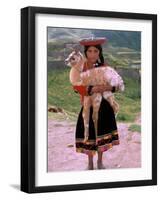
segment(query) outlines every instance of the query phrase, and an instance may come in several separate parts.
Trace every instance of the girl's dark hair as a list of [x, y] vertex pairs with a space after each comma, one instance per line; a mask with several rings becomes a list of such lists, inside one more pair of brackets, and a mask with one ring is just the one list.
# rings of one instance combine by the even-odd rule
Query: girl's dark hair
[[[96, 62], [97, 66], [100, 66], [104, 65], [104, 59], [102, 51], [102, 46], [100, 45], [92, 45], [95, 47], [99, 50], [99, 56], [100, 62], [98, 59]], [[87, 54], [86, 53], [89, 47], [92, 47], [90, 46], [85, 46], [84, 49], [84, 53], [87, 58]]]

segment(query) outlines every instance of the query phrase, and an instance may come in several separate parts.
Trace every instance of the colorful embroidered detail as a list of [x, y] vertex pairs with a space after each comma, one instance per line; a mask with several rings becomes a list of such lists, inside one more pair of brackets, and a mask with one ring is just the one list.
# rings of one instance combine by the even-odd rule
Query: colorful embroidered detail
[[97, 138], [101, 138], [100, 139], [105, 137], [109, 137], [107, 136], [112, 135], [112, 133], [106, 133], [108, 134], [100, 135], [101, 136], [97, 135]]
[[119, 145], [120, 143], [120, 141], [118, 140], [113, 140], [112, 143], [112, 145]]
[[[76, 138], [76, 142], [83, 142], [84, 140], [84, 138]], [[96, 140], [95, 139], [91, 139], [86, 142], [88, 143], [95, 143]]]
[[81, 148], [76, 148], [76, 152], [80, 153], [84, 153], [88, 155], [95, 155], [96, 154], [96, 150], [89, 150]]
[[108, 150], [112, 148], [113, 144], [111, 143], [109, 144], [108, 144], [101, 146], [98, 147], [98, 152], [103, 152]]
[[112, 135], [118, 135], [118, 133], [119, 132], [116, 131], [112, 132]]
[[113, 130], [115, 131], [111, 131], [111, 133], [106, 134], [102, 135], [95, 140], [96, 139], [86, 141], [85, 143], [83, 142], [84, 138], [76, 138], [76, 152], [83, 153], [90, 155], [95, 155], [97, 151], [99, 152], [103, 152], [108, 150], [108, 149], [112, 148], [113, 145], [117, 145], [120, 144], [119, 139], [119, 135], [117, 131], [118, 130]]

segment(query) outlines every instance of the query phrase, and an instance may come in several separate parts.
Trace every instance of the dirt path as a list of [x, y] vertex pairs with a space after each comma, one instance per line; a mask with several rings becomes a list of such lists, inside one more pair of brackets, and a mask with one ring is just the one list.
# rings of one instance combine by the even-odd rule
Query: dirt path
[[[87, 155], [80, 153], [75, 152], [75, 126], [76, 126], [74, 122], [60, 121], [62, 122], [49, 119], [48, 122], [48, 172], [61, 171], [74, 171], [87, 170], [88, 159]], [[134, 168], [141, 167], [141, 134], [137, 132], [129, 132], [128, 128], [130, 124], [121, 123], [117, 123], [119, 133], [120, 137], [120, 145], [117, 145], [103, 154], [103, 162], [106, 168], [106, 169], [115, 168]], [[134, 123], [141, 124], [140, 115], [136, 119]], [[94, 169], [97, 169], [96, 163], [97, 159], [97, 154], [94, 158]]]

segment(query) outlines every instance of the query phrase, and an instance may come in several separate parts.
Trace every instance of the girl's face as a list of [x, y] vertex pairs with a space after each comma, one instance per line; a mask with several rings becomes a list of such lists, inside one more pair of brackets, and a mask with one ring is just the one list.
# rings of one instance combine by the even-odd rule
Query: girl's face
[[86, 53], [88, 61], [94, 64], [95, 62], [96, 64], [96, 62], [99, 58], [99, 51], [96, 47], [92, 46], [91, 46], [87, 49]]

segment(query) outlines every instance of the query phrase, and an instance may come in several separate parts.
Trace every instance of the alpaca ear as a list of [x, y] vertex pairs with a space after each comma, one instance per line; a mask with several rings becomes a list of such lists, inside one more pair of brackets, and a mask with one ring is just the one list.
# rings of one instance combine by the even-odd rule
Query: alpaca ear
[[77, 55], [80, 51], [80, 45], [76, 44], [74, 46], [73, 44], [73, 49]]
[[79, 50], [77, 50], [77, 49], [72, 47], [71, 49], [73, 53], [78, 54]]
[[78, 54], [80, 53], [80, 49], [77, 47], [75, 48], [74, 49], [77, 55]]
[[78, 54], [79, 52], [79, 50], [78, 49], [74, 49], [75, 53]]
[[80, 51], [78, 52], [84, 62], [86, 61], [86, 59]]

